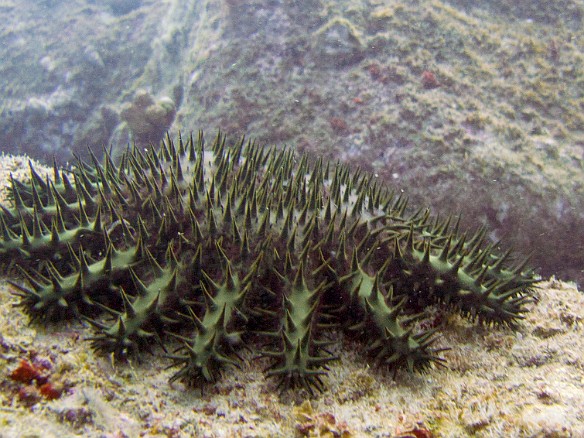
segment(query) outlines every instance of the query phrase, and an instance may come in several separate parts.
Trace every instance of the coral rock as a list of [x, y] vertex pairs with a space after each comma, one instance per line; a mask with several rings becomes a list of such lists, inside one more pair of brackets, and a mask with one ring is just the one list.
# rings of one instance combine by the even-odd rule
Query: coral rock
[[141, 90], [136, 95], [133, 102], [125, 106], [121, 113], [121, 117], [128, 125], [137, 143], [141, 144], [156, 143], [160, 141], [172, 123], [176, 114], [176, 110], [174, 102], [169, 97], [164, 97], [156, 101], [148, 92]]

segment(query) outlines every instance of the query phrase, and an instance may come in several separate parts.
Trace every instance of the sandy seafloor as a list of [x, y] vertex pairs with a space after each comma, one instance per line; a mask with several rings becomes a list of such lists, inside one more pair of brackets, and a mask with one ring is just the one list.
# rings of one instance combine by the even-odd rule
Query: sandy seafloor
[[[369, 366], [358, 344], [341, 337], [334, 352], [341, 359], [330, 367], [326, 392], [306, 402], [311, 397], [301, 390], [280, 395], [273, 382], [264, 378], [262, 371], [266, 363], [250, 360], [239, 369], [226, 371], [221, 381], [202, 392], [167, 382], [173, 371], [158, 349], [141, 363], [115, 363], [112, 358], [94, 353], [85, 339], [92, 331], [75, 322], [45, 328], [28, 324], [28, 319], [15, 304], [19, 301], [4, 278], [0, 282], [0, 437], [135, 437], [144, 436], [189, 437], [266, 437], [270, 436], [375, 437], [413, 436], [418, 437], [521, 437], [584, 437], [584, 296], [574, 285], [552, 279], [539, 283], [534, 295], [538, 302], [531, 304], [519, 331], [478, 327], [456, 316], [450, 317], [437, 346], [453, 348], [443, 353], [448, 362], [448, 369], [434, 369], [425, 375], [398, 374], [396, 380], [389, 374]], [[50, 383], [56, 388], [64, 387], [63, 396], [54, 400], [36, 399], [38, 388], [13, 381], [10, 376], [22, 359], [46, 365]], [[4, 156], [0, 164], [0, 179], [2, 188], [10, 170], [18, 175], [27, 170], [27, 159]], [[21, 401], [22, 394], [29, 394], [29, 403]]]

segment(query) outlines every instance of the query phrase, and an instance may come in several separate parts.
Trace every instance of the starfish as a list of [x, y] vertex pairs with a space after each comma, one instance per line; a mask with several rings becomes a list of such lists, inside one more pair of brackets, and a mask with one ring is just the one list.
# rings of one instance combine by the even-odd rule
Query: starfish
[[241, 348], [249, 345], [270, 364], [265, 375], [276, 378], [282, 388], [297, 386], [323, 391], [329, 363], [337, 358], [330, 352], [331, 330], [340, 330], [360, 340], [365, 354], [375, 363], [390, 370], [424, 371], [445, 362], [435, 345], [439, 328], [423, 324], [433, 306], [455, 311], [480, 324], [516, 328], [522, 318], [535, 277], [524, 262], [516, 264], [510, 251], [499, 255], [494, 244], [488, 244], [484, 227], [472, 234], [460, 231], [458, 219], [432, 217], [426, 208], [408, 214], [406, 197], [397, 196], [370, 174], [286, 148], [264, 147], [243, 139], [229, 146], [220, 132], [209, 146], [201, 134], [173, 142], [168, 136], [159, 148], [128, 148], [116, 164], [107, 150], [101, 163], [91, 152], [91, 164], [79, 159], [73, 169], [55, 169], [53, 178], [42, 178], [30, 164], [30, 184], [10, 178], [11, 205], [4, 205], [0, 214], [0, 256], [8, 269], [16, 265], [21, 276], [10, 281], [30, 318], [43, 324], [74, 317], [93, 325], [92, 347], [118, 357], [139, 356], [155, 342], [164, 347], [172, 337], [182, 346], [166, 357], [177, 370], [171, 379], [195, 385], [215, 382], [226, 367], [241, 365]]

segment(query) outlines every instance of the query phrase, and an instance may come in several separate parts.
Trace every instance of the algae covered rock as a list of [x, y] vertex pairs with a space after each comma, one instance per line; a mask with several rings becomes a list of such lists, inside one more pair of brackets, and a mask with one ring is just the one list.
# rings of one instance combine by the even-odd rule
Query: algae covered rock
[[119, 15], [123, 15], [128, 13], [138, 8], [142, 5], [142, 0], [108, 0], [103, 3], [108, 5], [111, 9], [114, 14]]
[[173, 101], [168, 97], [162, 97], [156, 101], [146, 90], [141, 90], [136, 93], [133, 101], [125, 106], [121, 113], [121, 117], [128, 125], [134, 137], [135, 141], [141, 144], [156, 143], [160, 141], [172, 123], [176, 113], [176, 109]]
[[355, 64], [362, 60], [364, 56], [364, 49], [363, 44], [359, 37], [356, 29], [347, 19], [335, 18], [326, 24], [314, 34], [313, 53], [317, 64], [327, 68], [343, 67]]

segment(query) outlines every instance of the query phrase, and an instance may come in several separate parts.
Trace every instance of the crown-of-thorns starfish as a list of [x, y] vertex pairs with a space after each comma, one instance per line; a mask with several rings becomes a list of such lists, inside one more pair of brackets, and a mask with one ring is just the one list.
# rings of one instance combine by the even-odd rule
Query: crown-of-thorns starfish
[[181, 340], [183, 347], [167, 357], [178, 370], [172, 378], [195, 384], [215, 381], [224, 367], [237, 366], [242, 360], [237, 351], [249, 344], [270, 363], [266, 375], [278, 378], [281, 387], [301, 386], [323, 390], [328, 363], [336, 358], [328, 351], [331, 329], [340, 329], [362, 340], [367, 355], [381, 367], [422, 371], [443, 361], [434, 345], [437, 329], [421, 330], [428, 306], [440, 305], [486, 325], [517, 327], [535, 277], [522, 263], [512, 266], [510, 252], [498, 254], [493, 244], [486, 244], [484, 228], [470, 236], [460, 231], [457, 220], [432, 218], [426, 209], [406, 214], [406, 198], [394, 195], [370, 174], [296, 152], [288, 148], [265, 148], [243, 140], [229, 147], [220, 133], [208, 148], [201, 132], [197, 139], [166, 140], [159, 149], [128, 149], [116, 164], [107, 151], [101, 164], [92, 153], [91, 164], [78, 160], [74, 168], [60, 171], [55, 164], [54, 177], [44, 179], [30, 165], [30, 183], [10, 179], [11, 206], [2, 206], [0, 217], [0, 255], [5, 264], [18, 267], [27, 284], [11, 280], [22, 305], [32, 319], [45, 323], [73, 317], [88, 321], [96, 331], [90, 339], [96, 349], [122, 357], [143, 352], [155, 341], [163, 346], [169, 337]]

